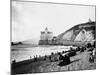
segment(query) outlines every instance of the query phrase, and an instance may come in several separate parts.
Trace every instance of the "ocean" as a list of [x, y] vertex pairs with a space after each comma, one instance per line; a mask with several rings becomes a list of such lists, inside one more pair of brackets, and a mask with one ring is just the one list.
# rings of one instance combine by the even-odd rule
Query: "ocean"
[[40, 57], [39, 56], [51, 55], [52, 51], [54, 53], [65, 51], [68, 51], [70, 48], [70, 46], [38, 46], [36, 47], [30, 47], [24, 48], [20, 47], [22, 48], [17, 48], [17, 47], [13, 49], [11, 49], [11, 61], [16, 60], [16, 62], [22, 61], [25, 60], [32, 58], [34, 58], [34, 56]]

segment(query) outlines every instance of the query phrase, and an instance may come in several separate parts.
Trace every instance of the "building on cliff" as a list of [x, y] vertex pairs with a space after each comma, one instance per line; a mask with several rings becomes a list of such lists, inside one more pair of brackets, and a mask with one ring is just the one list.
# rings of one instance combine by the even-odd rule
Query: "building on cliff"
[[39, 45], [47, 45], [52, 43], [53, 35], [53, 33], [49, 31], [47, 27], [46, 26], [45, 31], [41, 31], [40, 40], [39, 41]]
[[55, 37], [54, 35], [53, 37], [53, 33], [49, 31], [48, 32], [48, 28], [45, 28], [45, 31], [42, 31], [41, 34], [40, 38], [39, 45], [84, 45], [90, 42], [92, 42], [96, 39], [95, 34], [96, 36], [96, 22], [89, 20], [88, 22], [76, 25], [62, 33]]

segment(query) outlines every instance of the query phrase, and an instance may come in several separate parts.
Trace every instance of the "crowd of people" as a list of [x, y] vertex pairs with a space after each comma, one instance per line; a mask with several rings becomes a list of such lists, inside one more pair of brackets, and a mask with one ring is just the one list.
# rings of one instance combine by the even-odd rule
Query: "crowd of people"
[[[30, 57], [30, 60], [31, 58], [34, 62], [41, 61], [48, 61], [52, 62], [62, 60], [62, 63], [59, 65], [64, 64], [68, 64], [72, 61], [70, 61], [70, 57], [77, 55], [77, 52], [81, 53], [85, 51], [86, 51], [90, 52], [90, 56], [89, 60], [90, 62], [94, 62], [96, 58], [96, 52], [95, 43], [93, 44], [90, 43], [86, 44], [86, 45], [81, 47], [77, 46], [75, 47], [77, 48], [70, 47], [70, 50], [66, 51], [65, 51], [54, 53], [52, 51], [51, 55], [39, 56], [40, 57], [34, 56], [34, 58]], [[13, 62], [14, 63], [16, 63], [15, 59]]]

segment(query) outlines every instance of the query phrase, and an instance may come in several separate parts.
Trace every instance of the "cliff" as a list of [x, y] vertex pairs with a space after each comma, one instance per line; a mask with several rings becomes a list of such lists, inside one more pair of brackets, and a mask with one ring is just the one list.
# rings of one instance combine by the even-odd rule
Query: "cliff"
[[58, 40], [58, 41], [62, 42], [67, 41], [75, 41], [73, 42], [78, 41], [83, 42], [95, 40], [96, 38], [96, 31], [95, 33], [96, 29], [96, 22], [86, 22], [88, 23], [84, 23], [76, 25], [68, 30], [64, 32], [57, 36]]

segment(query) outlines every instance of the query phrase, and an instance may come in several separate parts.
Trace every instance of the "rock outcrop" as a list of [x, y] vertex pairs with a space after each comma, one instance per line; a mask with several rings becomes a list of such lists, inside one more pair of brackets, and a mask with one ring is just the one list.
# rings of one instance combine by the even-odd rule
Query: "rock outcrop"
[[57, 39], [58, 37], [58, 42], [59, 40], [61, 44], [62, 41], [62, 43], [66, 41], [69, 42], [67, 41], [73, 42], [71, 41], [76, 42], [85, 42], [95, 40], [96, 36], [95, 38], [96, 32], [95, 33], [96, 29], [96, 23], [94, 22], [86, 22], [88, 23], [83, 23], [75, 26], [64, 32], [59, 35], [58, 35]]

